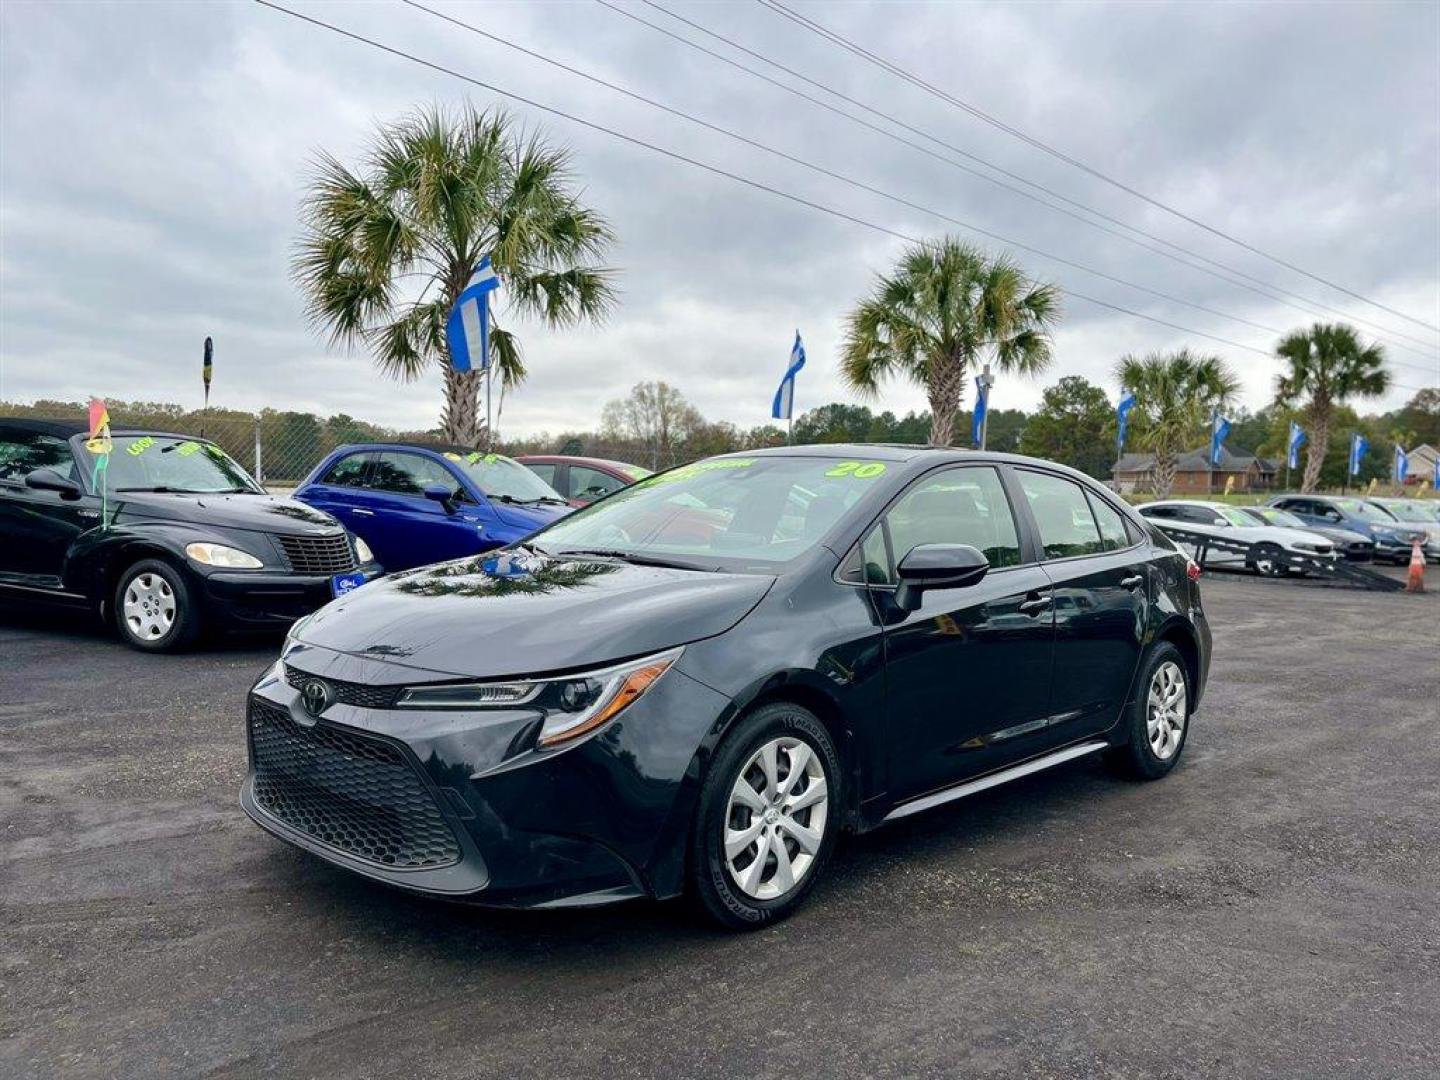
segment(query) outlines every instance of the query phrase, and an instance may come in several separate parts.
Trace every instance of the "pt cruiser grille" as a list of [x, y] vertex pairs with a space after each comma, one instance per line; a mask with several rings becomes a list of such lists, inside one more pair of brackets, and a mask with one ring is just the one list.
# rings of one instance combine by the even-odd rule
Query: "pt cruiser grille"
[[345, 573], [355, 569], [354, 556], [347, 538], [343, 532], [314, 536], [280, 535], [276, 537], [292, 570], [298, 574], [315, 575], [331, 575]]
[[323, 725], [305, 729], [293, 721], [287, 710], [252, 697], [247, 710], [256, 802], [266, 813], [318, 841], [355, 858], [391, 869], [424, 869], [444, 867], [459, 862], [461, 852], [432, 795], [406, 753], [389, 742]]

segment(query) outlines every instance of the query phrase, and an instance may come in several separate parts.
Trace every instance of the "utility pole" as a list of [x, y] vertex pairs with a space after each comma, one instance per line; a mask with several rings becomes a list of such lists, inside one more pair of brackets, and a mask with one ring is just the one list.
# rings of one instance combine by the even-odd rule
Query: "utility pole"
[[990, 364], [986, 363], [983, 367], [980, 379], [986, 404], [985, 412], [981, 420], [979, 449], [983, 451], [986, 447], [988, 424], [988, 398], [989, 392], [994, 383]]

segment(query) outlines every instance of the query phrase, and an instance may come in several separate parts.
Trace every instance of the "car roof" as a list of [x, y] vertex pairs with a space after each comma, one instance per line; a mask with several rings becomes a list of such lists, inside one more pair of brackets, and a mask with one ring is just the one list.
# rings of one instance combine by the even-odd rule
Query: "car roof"
[[489, 451], [477, 451], [477, 448], [438, 441], [433, 443], [414, 441], [394, 441], [390, 442], [369, 442], [344, 444], [335, 448], [330, 454], [364, 452], [419, 451], [442, 455], [449, 453], [463, 455], [476, 452], [493, 453], [510, 461], [507, 455]]
[[[23, 432], [44, 434], [66, 439], [89, 433], [88, 421], [61, 418], [0, 417], [0, 432]], [[154, 429], [112, 425], [110, 429], [112, 435], [147, 435], [180, 438], [203, 438], [196, 436]]]
[[643, 467], [616, 460], [578, 455], [538, 454], [517, 455], [514, 460], [521, 462], [582, 464], [615, 470], [626, 470]]

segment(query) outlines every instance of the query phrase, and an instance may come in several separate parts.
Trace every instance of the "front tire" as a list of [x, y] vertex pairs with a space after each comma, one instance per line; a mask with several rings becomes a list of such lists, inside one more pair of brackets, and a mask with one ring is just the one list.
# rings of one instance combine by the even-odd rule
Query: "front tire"
[[842, 777], [838, 753], [825, 727], [812, 713], [797, 705], [781, 702], [761, 707], [741, 721], [719, 746], [702, 787], [691, 839], [689, 882], [692, 894], [709, 916], [730, 929], [755, 929], [782, 919], [795, 910], [818, 880], [832, 852], [842, 817]]
[[195, 598], [183, 574], [170, 563], [157, 559], [144, 559], [129, 567], [121, 574], [114, 598], [114, 621], [122, 640], [133, 648], [148, 652], [168, 652], [180, 650], [194, 643], [200, 633], [200, 616]]
[[1125, 721], [1128, 731], [1127, 741], [1113, 750], [1109, 758], [1121, 773], [1134, 779], [1153, 780], [1165, 776], [1174, 768], [1182, 753], [1189, 730], [1190, 704], [1193, 699], [1186, 662], [1178, 647], [1163, 640], [1152, 649], [1142, 667], [1136, 698], [1128, 707]]
[[1251, 569], [1263, 576], [1274, 577], [1283, 576], [1288, 570], [1287, 560], [1282, 549], [1272, 544], [1261, 544], [1256, 550], [1252, 559], [1248, 564]]

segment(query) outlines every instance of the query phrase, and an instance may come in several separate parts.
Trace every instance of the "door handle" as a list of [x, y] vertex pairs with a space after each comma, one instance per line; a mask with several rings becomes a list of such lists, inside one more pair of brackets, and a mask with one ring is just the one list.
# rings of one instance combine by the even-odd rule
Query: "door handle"
[[1049, 607], [1052, 602], [1052, 597], [1048, 594], [1023, 601], [1017, 606], [1020, 612], [1028, 614], [1032, 614], [1037, 613]]
[[349, 509], [352, 514], [368, 516], [374, 516], [374, 512], [370, 510], [361, 508], [355, 508], [353, 507]]
[[1126, 589], [1133, 590], [1144, 584], [1144, 576], [1140, 574], [1136, 574], [1125, 578], [1120, 581], [1120, 585]]

